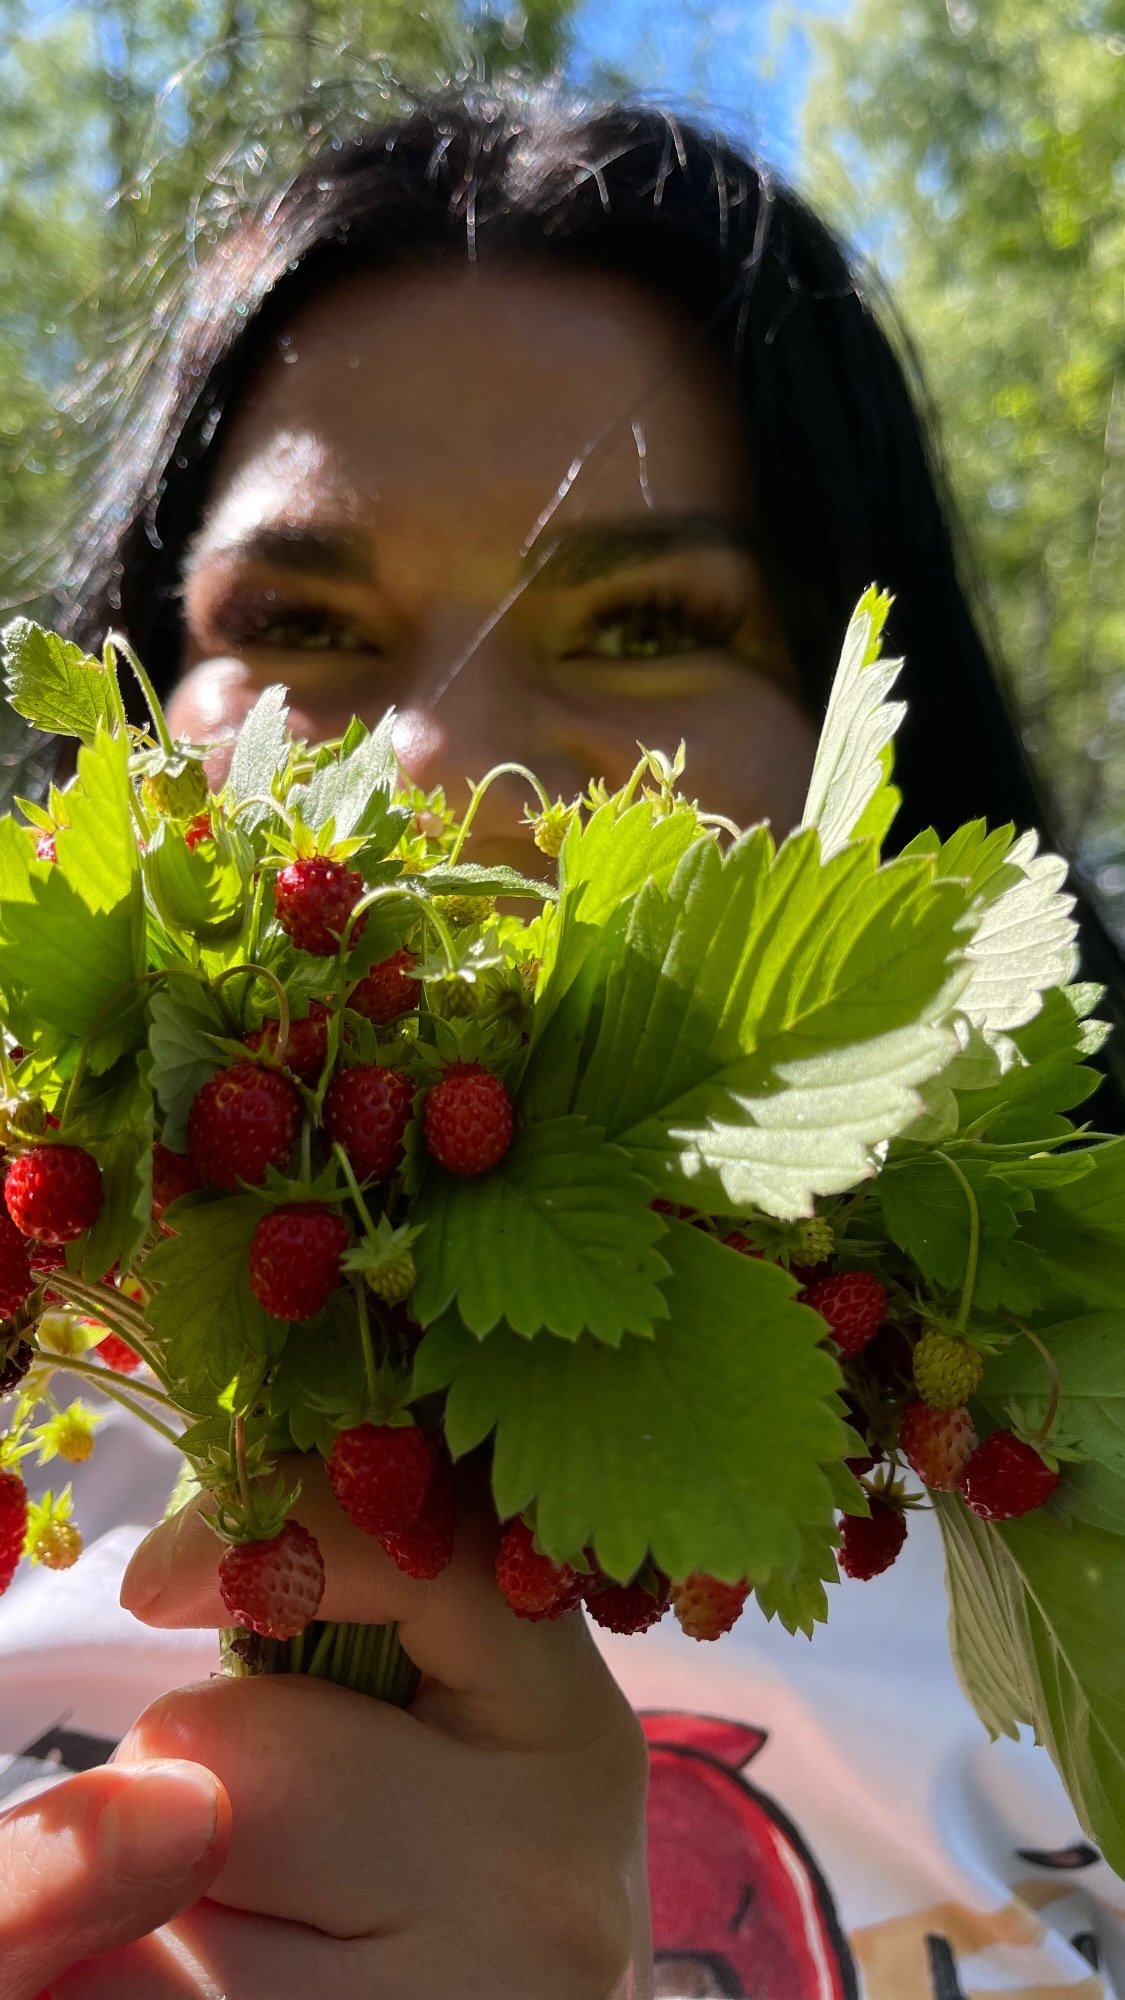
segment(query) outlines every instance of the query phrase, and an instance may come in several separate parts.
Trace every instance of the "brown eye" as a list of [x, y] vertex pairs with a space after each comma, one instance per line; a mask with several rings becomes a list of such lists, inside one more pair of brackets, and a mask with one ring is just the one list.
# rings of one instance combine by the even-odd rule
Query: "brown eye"
[[594, 657], [635, 661], [679, 656], [728, 646], [737, 625], [737, 618], [715, 606], [694, 606], [679, 598], [661, 599], [653, 598], [607, 609], [599, 614], [578, 651]]
[[254, 645], [295, 652], [378, 652], [382, 649], [346, 615], [318, 605], [285, 605], [271, 592], [244, 599], [229, 599], [213, 609], [207, 622], [215, 636], [228, 646]]

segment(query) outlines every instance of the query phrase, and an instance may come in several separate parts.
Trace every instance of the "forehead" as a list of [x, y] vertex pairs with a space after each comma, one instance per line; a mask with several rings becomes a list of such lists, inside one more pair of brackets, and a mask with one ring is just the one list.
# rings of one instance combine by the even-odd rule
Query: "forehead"
[[357, 274], [332, 285], [301, 308], [279, 334], [225, 424], [204, 536], [239, 532], [265, 519], [375, 519], [393, 530], [424, 514], [432, 529], [503, 536], [522, 545], [539, 514], [582, 462], [560, 508], [560, 520], [651, 504], [678, 509], [746, 512], [749, 481], [734, 393], [719, 362], [683, 312], [628, 279], [578, 269], [452, 267]]

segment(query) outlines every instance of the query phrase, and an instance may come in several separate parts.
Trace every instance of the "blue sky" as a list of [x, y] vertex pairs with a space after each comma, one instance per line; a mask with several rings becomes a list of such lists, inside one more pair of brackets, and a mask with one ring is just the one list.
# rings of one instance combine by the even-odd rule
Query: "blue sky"
[[784, 173], [795, 177], [800, 165], [800, 114], [808, 84], [813, 54], [807, 21], [816, 15], [838, 17], [846, 13], [851, 0], [805, 0], [791, 6], [774, 0], [653, 0], [580, 0], [574, 20], [580, 58], [622, 70], [645, 94], [679, 107], [711, 115], [731, 137], [756, 147]]

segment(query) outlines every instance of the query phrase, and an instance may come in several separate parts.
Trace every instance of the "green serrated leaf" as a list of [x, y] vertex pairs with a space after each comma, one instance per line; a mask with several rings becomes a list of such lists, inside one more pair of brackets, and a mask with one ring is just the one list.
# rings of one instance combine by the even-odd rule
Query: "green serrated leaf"
[[890, 822], [898, 799], [889, 796], [889, 746], [906, 712], [906, 705], [887, 700], [902, 667], [902, 659], [883, 660], [880, 656], [882, 630], [893, 600], [871, 587], [862, 597], [849, 623], [822, 727], [801, 826], [819, 830], [822, 853], [827, 861], [861, 833], [882, 832]]
[[68, 1123], [66, 1138], [91, 1150], [102, 1174], [103, 1202], [97, 1220], [83, 1241], [81, 1275], [90, 1280], [98, 1280], [117, 1264], [126, 1269], [142, 1245], [151, 1220], [151, 1181], [153, 1126], [153, 1104], [150, 1057], [144, 1049], [109, 1074], [89, 1081], [83, 1091], [79, 1115]]
[[980, 1522], [954, 1497], [934, 1495], [946, 1552], [954, 1659], [965, 1690], [990, 1732], [1015, 1736], [1019, 1723], [1029, 1724], [1050, 1753], [1082, 1825], [1113, 1870], [1125, 1871], [1125, 1683], [1120, 1672], [1125, 1643], [1125, 1537], [1081, 1525], [1066, 1525], [1041, 1509], [1004, 1525]]
[[229, 1033], [229, 1026], [214, 998], [201, 981], [182, 976], [169, 979], [151, 998], [149, 1042], [152, 1058], [152, 1086], [163, 1114], [163, 1143], [175, 1152], [187, 1151], [190, 1104], [200, 1088], [223, 1062], [215, 1040]]
[[288, 725], [287, 688], [272, 684], [263, 691], [241, 725], [232, 756], [226, 791], [232, 803], [242, 806], [237, 823], [246, 830], [251, 832], [272, 816], [275, 809], [268, 802], [273, 796], [274, 777], [284, 768], [288, 749]]
[[817, 1341], [820, 1321], [793, 1300], [794, 1281], [777, 1267], [742, 1257], [699, 1230], [671, 1221], [663, 1246], [672, 1267], [665, 1292], [669, 1315], [649, 1341], [628, 1337], [616, 1349], [593, 1339], [531, 1341], [500, 1327], [481, 1342], [450, 1313], [426, 1334], [415, 1361], [418, 1392], [449, 1386], [445, 1432], [455, 1455], [474, 1448], [495, 1429], [493, 1489], [501, 1516], [535, 1503], [538, 1535], [549, 1553], [561, 1558], [593, 1543], [601, 1566], [621, 1579], [633, 1576], [650, 1549], [659, 1567], [678, 1577], [700, 1568], [727, 1580], [758, 1579], [800, 1563], [802, 1524], [828, 1521], [833, 1505], [822, 1463], [842, 1454], [846, 1430], [831, 1405], [840, 1377], [835, 1363]]
[[160, 1242], [145, 1261], [145, 1280], [156, 1288], [147, 1310], [172, 1376], [194, 1384], [205, 1378], [219, 1390], [240, 1373], [248, 1354], [279, 1355], [287, 1329], [260, 1305], [249, 1286], [247, 1255], [251, 1235], [263, 1212], [260, 1202], [247, 1195], [216, 1199], [195, 1195], [183, 1198], [176, 1207], [176, 1235]]
[[815, 831], [794, 835], [775, 856], [767, 830], [756, 828], [721, 857], [711, 842], [700, 842], [681, 864], [666, 897], [645, 889], [634, 903], [623, 949], [606, 979], [604, 1007], [591, 1048], [584, 1048], [573, 1106], [627, 1147], [662, 1195], [728, 1214], [756, 1205], [779, 1217], [809, 1214], [815, 1196], [843, 1191], [874, 1172], [876, 1146], [908, 1125], [918, 1108], [916, 1085], [943, 1067], [955, 1045], [944, 1021], [955, 993], [956, 926], [964, 908], [961, 889], [932, 881], [932, 863], [925, 858], [878, 867], [872, 848], [852, 844], [821, 867]]
[[99, 727], [112, 728], [117, 715], [112, 680], [99, 661], [87, 656], [80, 647], [24, 618], [16, 618], [0, 634], [0, 644], [3, 648], [5, 681], [12, 708], [42, 731], [76, 737], [88, 745], [95, 740]]
[[[971, 1214], [968, 1199], [955, 1173], [943, 1159], [926, 1157], [896, 1163], [879, 1176], [875, 1191], [889, 1236], [912, 1258], [925, 1278], [951, 1292], [960, 1288], [966, 1275], [970, 1249]], [[1025, 1311], [1035, 1303], [1036, 1260], [1033, 1253], [1014, 1243], [1020, 1216], [1031, 1209], [1033, 1197], [1025, 1188], [1003, 1178], [989, 1161], [975, 1159], [961, 1151], [956, 1156], [956, 1164], [973, 1190], [979, 1222], [979, 1253], [973, 1297], [975, 1305], [989, 1311], [1004, 1303], [1015, 1311]]]
[[[1003, 868], [1018, 871], [1018, 878], [992, 895], [987, 880], [975, 906], [976, 923], [966, 955], [971, 975], [958, 1003], [961, 1011], [991, 1039], [1024, 1026], [1039, 1012], [1042, 994], [1071, 980], [1077, 960], [1074, 897], [1065, 892], [1066, 862], [1051, 853], [1038, 853], [1038, 835], [1029, 831], [1007, 847]], [[946, 861], [948, 842], [939, 859], [939, 872], [954, 872], [958, 863]]]
[[557, 894], [555, 887], [547, 881], [528, 877], [508, 866], [490, 866], [460, 861], [453, 865], [438, 863], [417, 875], [403, 875], [403, 885], [432, 895], [463, 894], [502, 897], [532, 898], [538, 901], [554, 901]]
[[[1092, 1456], [1125, 1476], [1125, 1273], [1123, 1269], [1121, 1304], [1116, 1312], [1098, 1312], [1047, 1325], [1040, 1320], [1036, 1329], [1055, 1361], [1059, 1377], [1058, 1430]], [[1052, 1384], [1042, 1356], [1032, 1341], [1021, 1339], [988, 1358], [978, 1398], [998, 1421], [1003, 1423], [1008, 1405], [1017, 1401], [1036, 1425], [1046, 1414]], [[1116, 1532], [1125, 1533], [1124, 1512], [1116, 1523]], [[1074, 1475], [1068, 1466], [1063, 1486], [1068, 1488]]]
[[67, 795], [71, 824], [58, 832], [56, 864], [35, 862], [28, 836], [7, 820], [0, 824], [0, 987], [23, 996], [36, 1018], [81, 1041], [95, 1029], [89, 1062], [95, 1070], [107, 1068], [138, 1039], [143, 1005], [135, 983], [144, 966], [144, 912], [135, 835], [130, 817], [126, 743], [102, 731], [94, 747], [79, 751], [77, 783]]
[[287, 799], [288, 810], [298, 812], [304, 824], [316, 832], [332, 823], [335, 839], [362, 838], [374, 851], [388, 852], [412, 816], [408, 809], [392, 804], [398, 765], [393, 745], [394, 711], [388, 711], [374, 732], [365, 732], [348, 753], [325, 762], [306, 783], [292, 788]]
[[1087, 1148], [1088, 1174], [1079, 1182], [1044, 1190], [1037, 1195], [1034, 1214], [1024, 1219], [1021, 1233], [1039, 1256], [1037, 1308], [1045, 1312], [1067, 1317], [1084, 1308], [1121, 1308], [1125, 1267], [1125, 1137]]
[[660, 1285], [669, 1268], [656, 1246], [665, 1226], [649, 1206], [651, 1187], [632, 1170], [628, 1155], [579, 1117], [569, 1117], [534, 1126], [520, 1134], [496, 1169], [466, 1182], [432, 1168], [414, 1209], [414, 1219], [425, 1227], [414, 1253], [417, 1273], [412, 1310], [425, 1326], [455, 1301], [461, 1320], [477, 1335], [489, 1334], [502, 1320], [515, 1332], [530, 1336], [542, 1329], [572, 1341], [585, 1331], [616, 1346], [624, 1334], [649, 1335], [666, 1313]]
[[826, 1584], [839, 1583], [839, 1571], [834, 1551], [840, 1540], [839, 1531], [833, 1522], [801, 1527], [801, 1560], [793, 1570], [775, 1572], [756, 1587], [755, 1600], [768, 1622], [776, 1617], [786, 1631], [793, 1635], [800, 1631], [812, 1638], [816, 1624], [827, 1621], [829, 1608]]

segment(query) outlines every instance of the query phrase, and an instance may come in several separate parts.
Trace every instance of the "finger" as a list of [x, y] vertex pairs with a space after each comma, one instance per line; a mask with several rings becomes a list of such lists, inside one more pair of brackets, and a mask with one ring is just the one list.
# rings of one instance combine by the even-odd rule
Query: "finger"
[[230, 1840], [230, 1802], [214, 1775], [192, 1763], [172, 1761], [120, 1769], [103, 1766], [62, 1782], [0, 1816], [0, 2000], [30, 2000], [75, 1961], [106, 1952], [147, 1934], [195, 1901], [217, 1874]]
[[[452, 1564], [432, 1582], [410, 1578], [397, 1568], [376, 1539], [355, 1527], [337, 1504], [319, 1460], [281, 1461], [288, 1477], [299, 1471], [303, 1488], [292, 1512], [315, 1534], [325, 1558], [327, 1581], [319, 1618], [364, 1624], [398, 1623], [403, 1647], [424, 1675], [457, 1697], [457, 1728], [476, 1726], [499, 1742], [518, 1743], [562, 1727], [572, 1736], [576, 1715], [601, 1692], [608, 1702], [612, 1685], [579, 1613], [537, 1624], [516, 1618], [500, 1595], [493, 1572], [498, 1531], [488, 1498], [472, 1475], [461, 1485], [456, 1546]], [[223, 1547], [203, 1516], [209, 1497], [200, 1495], [175, 1517], [154, 1530], [137, 1551], [122, 1583], [121, 1603], [145, 1623], [161, 1626], [226, 1626], [231, 1620], [219, 1594], [217, 1573]]]
[[[218, 1773], [234, 1805], [234, 1831], [226, 1862], [209, 1893], [209, 1901], [309, 1925], [338, 1939], [434, 1936], [445, 1924], [464, 1934], [476, 1914], [491, 1907], [494, 1928], [505, 1928], [496, 1906], [496, 1880], [524, 1881], [523, 1895], [533, 1903], [548, 1883], [556, 1914], [571, 1903], [593, 1910], [618, 1857], [628, 1850], [642, 1818], [643, 1770], [631, 1736], [615, 1731], [579, 1754], [526, 1755], [444, 1738], [415, 1716], [314, 1679], [284, 1675], [245, 1680], [221, 1678], [162, 1696], [137, 1722], [117, 1752], [118, 1759], [190, 1753]], [[596, 1833], [590, 1828], [589, 1801], [597, 1797], [601, 1813]], [[316, 1797], [316, 1830], [309, 1826], [309, 1800]]]

